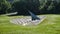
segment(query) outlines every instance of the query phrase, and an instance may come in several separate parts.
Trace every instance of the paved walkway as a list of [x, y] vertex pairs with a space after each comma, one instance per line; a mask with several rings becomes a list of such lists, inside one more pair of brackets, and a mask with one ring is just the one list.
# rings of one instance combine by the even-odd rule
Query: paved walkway
[[4, 16], [9, 15], [16, 15], [18, 13], [16, 12], [13, 13], [3, 14]]

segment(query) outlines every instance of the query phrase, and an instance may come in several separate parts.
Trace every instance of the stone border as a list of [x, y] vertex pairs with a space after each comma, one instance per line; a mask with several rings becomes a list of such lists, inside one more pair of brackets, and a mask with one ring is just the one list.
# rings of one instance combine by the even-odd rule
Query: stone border
[[43, 20], [47, 18], [45, 16], [38, 24], [42, 23]]

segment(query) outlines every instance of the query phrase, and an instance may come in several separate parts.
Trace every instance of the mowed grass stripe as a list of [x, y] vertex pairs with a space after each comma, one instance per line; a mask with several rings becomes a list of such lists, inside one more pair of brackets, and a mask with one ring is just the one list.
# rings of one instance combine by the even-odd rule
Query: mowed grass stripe
[[[40, 24], [36, 26], [29, 26], [31, 27], [26, 26], [16, 25], [9, 22], [10, 19], [15, 18], [22, 18], [22, 16], [15, 16], [11, 17], [5, 16], [0, 16], [0, 34], [60, 34], [60, 15], [44, 15], [48, 17]], [[23, 17], [24, 17], [24, 16], [23, 15]]]

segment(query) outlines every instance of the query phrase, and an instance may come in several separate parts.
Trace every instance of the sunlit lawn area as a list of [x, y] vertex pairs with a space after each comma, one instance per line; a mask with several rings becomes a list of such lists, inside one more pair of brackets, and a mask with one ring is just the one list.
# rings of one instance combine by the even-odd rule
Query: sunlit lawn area
[[13, 18], [21, 18], [25, 16], [10, 16], [12, 17], [6, 16], [2, 16], [1, 14], [0, 19], [0, 34], [60, 34], [60, 15], [44, 15], [47, 17], [42, 23], [37, 25], [38, 26], [23, 26], [10, 23], [9, 20]]

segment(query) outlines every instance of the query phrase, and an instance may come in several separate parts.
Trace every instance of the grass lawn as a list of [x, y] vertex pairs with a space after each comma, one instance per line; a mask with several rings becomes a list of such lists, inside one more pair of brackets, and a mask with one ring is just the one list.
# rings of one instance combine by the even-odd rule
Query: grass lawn
[[60, 34], [60, 15], [44, 15], [48, 17], [40, 24], [36, 26], [23, 26], [10, 23], [9, 20], [13, 18], [21, 18], [25, 16], [11, 16], [13, 17], [4, 16], [0, 15], [0, 34]]

